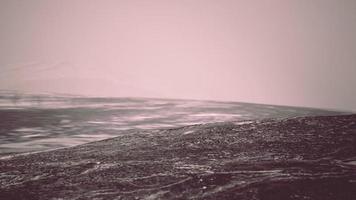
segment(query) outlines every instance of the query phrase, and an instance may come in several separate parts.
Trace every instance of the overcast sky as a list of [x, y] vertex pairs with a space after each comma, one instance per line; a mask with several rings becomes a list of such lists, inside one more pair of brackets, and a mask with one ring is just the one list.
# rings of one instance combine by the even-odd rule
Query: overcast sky
[[243, 1], [233, 0], [75, 0], [0, 0], [0, 89], [22, 90], [32, 92], [49, 92], [83, 94], [106, 96], [132, 96], [219, 100], [248, 102], [356, 110], [356, 0], [350, 0], [247, 0]]

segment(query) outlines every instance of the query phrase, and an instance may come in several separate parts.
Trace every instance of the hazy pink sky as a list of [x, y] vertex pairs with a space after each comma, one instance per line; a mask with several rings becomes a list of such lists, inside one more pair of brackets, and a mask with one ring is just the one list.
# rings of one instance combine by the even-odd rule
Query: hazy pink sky
[[243, 1], [233, 0], [99, 0], [0, 0], [0, 89], [10, 89], [34, 92], [51, 92], [85, 94], [105, 96], [136, 96], [174, 98], [204, 99], [251, 102], [356, 110], [356, 1], [352, 0], [247, 0]]

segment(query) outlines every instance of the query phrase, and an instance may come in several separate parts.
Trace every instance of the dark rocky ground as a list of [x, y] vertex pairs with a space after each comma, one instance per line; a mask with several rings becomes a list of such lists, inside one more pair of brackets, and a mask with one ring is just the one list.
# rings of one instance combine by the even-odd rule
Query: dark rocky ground
[[30, 94], [0, 90], [0, 156], [18, 153], [25, 153], [37, 151], [42, 151], [73, 146], [115, 137], [123, 131], [135, 129], [146, 130], [151, 129], [181, 127], [190, 125], [232, 121], [257, 120], [275, 118], [285, 118], [311, 116], [324, 116], [350, 114], [345, 112], [311, 108], [235, 102], [202, 101], [196, 100], [168, 99], [140, 98], [126, 98], [74, 96], [50, 94]]
[[310, 117], [228, 123], [220, 123], [188, 126], [180, 128], [160, 130], [127, 131], [115, 138], [73, 147], [38, 153], [20, 155], [0, 158], [0, 199], [146, 199], [246, 199], [277, 200], [281, 199], [356, 200], [356, 115], [338, 116]]

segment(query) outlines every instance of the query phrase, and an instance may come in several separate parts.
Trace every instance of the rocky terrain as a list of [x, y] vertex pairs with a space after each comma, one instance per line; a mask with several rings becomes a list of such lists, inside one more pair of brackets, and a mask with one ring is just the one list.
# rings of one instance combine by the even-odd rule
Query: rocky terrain
[[136, 199], [243, 199], [277, 200], [281, 199], [349, 200], [356, 200], [356, 115], [305, 117], [205, 124], [166, 129], [126, 131], [114, 138], [72, 147], [43, 152], [1, 157], [0, 162], [0, 199]]
[[285, 118], [311, 116], [323, 116], [352, 114], [348, 112], [344, 112], [313, 108], [246, 103], [173, 99], [141, 98], [95, 97], [52, 94], [34, 94], [0, 90], [0, 156], [18, 153], [24, 153], [49, 150], [74, 146], [118, 136], [123, 131], [135, 129], [146, 130], [151, 129], [180, 127], [198, 124], [233, 121], [257, 120], [275, 118]]

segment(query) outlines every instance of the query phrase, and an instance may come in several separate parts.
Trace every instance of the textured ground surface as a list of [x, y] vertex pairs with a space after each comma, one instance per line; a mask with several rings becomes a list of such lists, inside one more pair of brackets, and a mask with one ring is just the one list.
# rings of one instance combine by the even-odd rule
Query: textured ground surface
[[174, 129], [127, 132], [115, 138], [59, 150], [9, 157], [0, 158], [0, 199], [196, 199], [255, 199], [268, 200], [289, 199], [352, 200], [356, 199], [356, 115], [344, 115], [346, 116], [313, 117], [229, 123], [221, 123], [190, 126]]
[[310, 108], [293, 107], [232, 102], [162, 99], [136, 98], [106, 98], [63, 96], [59, 96], [46, 94], [42, 95], [10, 93], [5, 93], [0, 90], [0, 156], [8, 154], [47, 150], [68, 147], [114, 137], [120, 134], [120, 131], [136, 129], [145, 130], [150, 129], [179, 127], [197, 124], [232, 121], [255, 120], [274, 118], [282, 118], [346, 114], [347, 113]]

